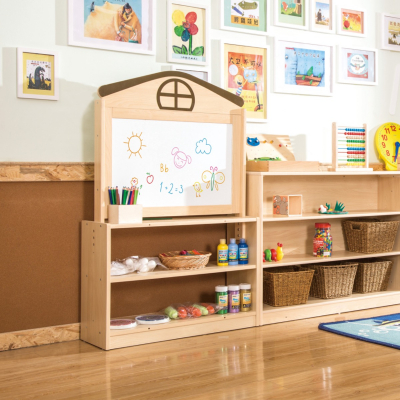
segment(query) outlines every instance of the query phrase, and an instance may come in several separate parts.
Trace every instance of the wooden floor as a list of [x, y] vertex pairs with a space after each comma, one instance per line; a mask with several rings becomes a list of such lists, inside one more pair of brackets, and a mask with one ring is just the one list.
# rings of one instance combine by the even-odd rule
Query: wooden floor
[[115, 399], [224, 399], [228, 400], [249, 399], [289, 399], [293, 400], [334, 399], [400, 399], [400, 350], [359, 341], [318, 330], [318, 323], [325, 322], [376, 316], [400, 312], [399, 305], [377, 309], [292, 322], [166, 342], [105, 352], [80, 341], [76, 341], [0, 353], [0, 399], [7, 399]]

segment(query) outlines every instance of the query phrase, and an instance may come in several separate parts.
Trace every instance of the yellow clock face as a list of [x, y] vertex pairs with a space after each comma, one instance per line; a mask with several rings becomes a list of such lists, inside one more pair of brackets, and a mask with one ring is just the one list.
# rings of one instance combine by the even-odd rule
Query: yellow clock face
[[386, 166], [386, 170], [391, 171], [396, 171], [397, 169], [398, 158], [400, 157], [400, 125], [395, 123], [387, 123], [378, 128], [375, 138], [375, 143], [377, 150], [379, 154], [379, 158], [383, 160]]

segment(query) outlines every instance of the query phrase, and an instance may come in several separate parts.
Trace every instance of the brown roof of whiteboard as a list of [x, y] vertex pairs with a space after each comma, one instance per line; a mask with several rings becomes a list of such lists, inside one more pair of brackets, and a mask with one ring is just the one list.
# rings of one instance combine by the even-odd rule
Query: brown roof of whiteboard
[[101, 86], [98, 90], [99, 97], [105, 97], [121, 91], [153, 80], [165, 77], [178, 77], [190, 80], [204, 87], [240, 107], [244, 105], [244, 100], [240, 97], [212, 84], [186, 73], [175, 71], [166, 71], [140, 77], [118, 82]]

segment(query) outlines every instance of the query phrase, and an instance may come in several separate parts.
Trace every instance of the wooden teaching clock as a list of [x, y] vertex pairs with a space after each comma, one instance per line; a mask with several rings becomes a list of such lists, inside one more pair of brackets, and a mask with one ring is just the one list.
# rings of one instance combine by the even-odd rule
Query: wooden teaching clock
[[400, 125], [398, 124], [389, 122], [379, 127], [376, 133], [375, 139], [375, 143], [377, 150], [379, 154], [379, 158], [385, 162], [385, 166], [386, 170], [391, 171], [397, 171], [398, 157], [400, 157]]

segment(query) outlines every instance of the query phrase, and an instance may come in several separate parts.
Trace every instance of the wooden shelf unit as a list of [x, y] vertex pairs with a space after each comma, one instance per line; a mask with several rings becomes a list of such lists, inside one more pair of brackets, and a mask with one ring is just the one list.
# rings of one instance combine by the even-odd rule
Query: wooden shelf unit
[[[260, 219], [255, 217], [227, 217], [176, 218], [168, 220], [159, 220], [145, 221], [141, 224], [127, 225], [119, 225], [87, 221], [82, 221], [82, 278], [81, 339], [87, 342], [106, 350], [142, 344], [250, 327], [259, 326], [262, 313], [262, 303], [260, 281], [261, 274]], [[252, 311], [244, 313], [206, 316], [196, 319], [180, 320], [158, 325], [140, 325], [132, 329], [116, 331], [110, 330], [111, 308], [111, 290], [117, 290], [118, 283], [162, 279], [173, 279], [177, 277], [225, 273], [225, 284], [247, 282], [252, 284]], [[156, 229], [160, 227], [192, 225], [195, 230], [197, 225], [210, 225], [211, 230], [213, 224], [227, 224], [227, 240], [231, 237], [245, 237], [249, 246], [249, 264], [227, 267], [219, 267], [213, 262], [203, 269], [184, 271], [159, 271], [151, 273], [116, 276], [110, 276], [112, 236], [112, 230], [119, 229], [132, 229], [132, 234], [141, 234], [136, 229], [152, 227]], [[169, 299], [165, 297], [165, 307], [169, 305]], [[199, 301], [199, 299], [187, 299], [187, 301]]]
[[[342, 228], [342, 221], [351, 218], [378, 218], [384, 220], [400, 220], [400, 172], [373, 171], [359, 173], [360, 172], [325, 172], [283, 173], [247, 172], [247, 215], [261, 218], [260, 241], [262, 250], [269, 248], [275, 248], [278, 242], [283, 243], [284, 257], [281, 262], [263, 263], [263, 268], [321, 263], [336, 261], [355, 260], [376, 257], [393, 260], [393, 268], [387, 292], [360, 294], [355, 293], [350, 297], [328, 300], [310, 298], [307, 304], [287, 307], [271, 307], [264, 304], [261, 319], [261, 325], [350, 311], [400, 304], [400, 235], [397, 236], [393, 251], [389, 253], [369, 254], [354, 253], [347, 250]], [[312, 256], [312, 246], [315, 222], [328, 222], [332, 225], [333, 248], [333, 256], [329, 258], [317, 258]], [[276, 195], [299, 194], [303, 196], [303, 215], [294, 217], [272, 216], [272, 198]], [[327, 203], [334, 205], [336, 201], [343, 202], [348, 215], [322, 215], [317, 212], [320, 205]]]

